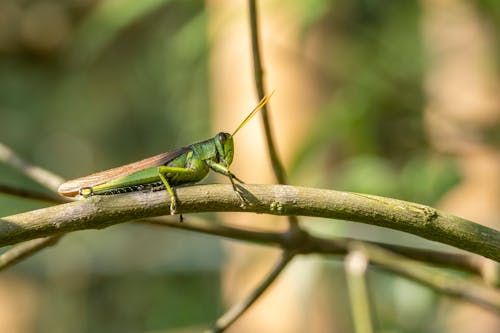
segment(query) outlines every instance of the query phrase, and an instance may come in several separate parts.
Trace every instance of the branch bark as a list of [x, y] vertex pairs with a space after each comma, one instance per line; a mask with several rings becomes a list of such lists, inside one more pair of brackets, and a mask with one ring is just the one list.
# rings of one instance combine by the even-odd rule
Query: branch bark
[[[243, 196], [247, 202], [247, 206], [242, 208], [230, 185], [212, 184], [176, 188], [179, 213], [210, 212], [227, 212], [232, 211], [279, 215], [300, 215], [349, 220], [403, 231], [487, 257], [500, 263], [500, 232], [475, 223], [437, 210], [427, 206], [378, 196], [283, 185], [239, 185]], [[0, 219], [0, 247], [31, 239], [78, 230], [100, 228], [135, 219], [168, 214], [170, 200], [166, 191], [157, 192], [140, 192], [109, 196], [97, 196], [84, 200], [10, 216]]]

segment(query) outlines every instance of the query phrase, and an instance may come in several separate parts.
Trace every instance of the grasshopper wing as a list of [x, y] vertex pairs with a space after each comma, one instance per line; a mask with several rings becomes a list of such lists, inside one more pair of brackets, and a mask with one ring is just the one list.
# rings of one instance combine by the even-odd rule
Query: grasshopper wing
[[163, 153], [135, 162], [122, 166], [96, 173], [83, 177], [67, 181], [58, 188], [58, 193], [64, 196], [73, 197], [79, 194], [81, 188], [99, 185], [117, 178], [129, 175], [140, 170], [157, 166], [165, 165], [171, 161], [185, 153], [189, 152], [191, 148], [185, 147], [173, 151], [164, 153]]

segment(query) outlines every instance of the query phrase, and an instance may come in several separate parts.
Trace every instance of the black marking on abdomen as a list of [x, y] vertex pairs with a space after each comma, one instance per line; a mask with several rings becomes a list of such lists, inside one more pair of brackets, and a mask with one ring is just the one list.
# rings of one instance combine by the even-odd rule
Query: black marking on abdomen
[[151, 192], [157, 191], [164, 190], [165, 186], [162, 181], [157, 181], [159, 182], [155, 182], [146, 184], [133, 185], [117, 188], [100, 191], [96, 193], [97, 192], [92, 192], [91, 196], [94, 195], [111, 195], [125, 193], [141, 191], [153, 191]]

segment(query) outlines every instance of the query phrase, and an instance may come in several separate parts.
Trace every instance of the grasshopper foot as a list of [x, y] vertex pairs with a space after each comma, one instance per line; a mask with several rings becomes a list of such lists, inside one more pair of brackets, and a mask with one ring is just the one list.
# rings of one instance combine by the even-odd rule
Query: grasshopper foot
[[234, 174], [230, 174], [230, 178], [229, 176], [233, 189], [233, 190], [235, 193], [240, 202], [240, 206], [241, 208], [245, 208], [246, 206], [246, 202], [242, 195], [241, 194], [240, 190], [237, 187], [234, 181], [235, 180], [236, 180], [241, 183], [244, 183], [241, 179], [237, 178]]
[[236, 195], [240, 202], [240, 208], [245, 208], [246, 206], [246, 202], [241, 193], [239, 189], [235, 186], [233, 186], [233, 189]]
[[240, 202], [240, 208], [244, 208], [246, 207], [246, 203], [243, 197], [239, 191], [237, 189], [235, 192]]

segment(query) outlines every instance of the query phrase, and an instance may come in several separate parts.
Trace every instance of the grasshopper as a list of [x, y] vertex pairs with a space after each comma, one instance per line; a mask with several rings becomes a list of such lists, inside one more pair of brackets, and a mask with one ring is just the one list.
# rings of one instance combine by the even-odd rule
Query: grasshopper
[[236, 194], [242, 205], [245, 203], [235, 184], [235, 180], [244, 183], [230, 171], [229, 167], [233, 160], [234, 152], [233, 137], [268, 101], [272, 94], [263, 98], [259, 103], [241, 123], [232, 134], [221, 132], [217, 134], [212, 138], [202, 141], [171, 151], [163, 153], [129, 164], [68, 181], [62, 184], [58, 189], [59, 194], [69, 197], [82, 198], [87, 198], [94, 195], [108, 195], [129, 192], [147, 190], [153, 191], [166, 189], [170, 196], [170, 213], [175, 215], [177, 207], [177, 200], [173, 188], [175, 186], [198, 182], [205, 178], [210, 169], [228, 177]]

